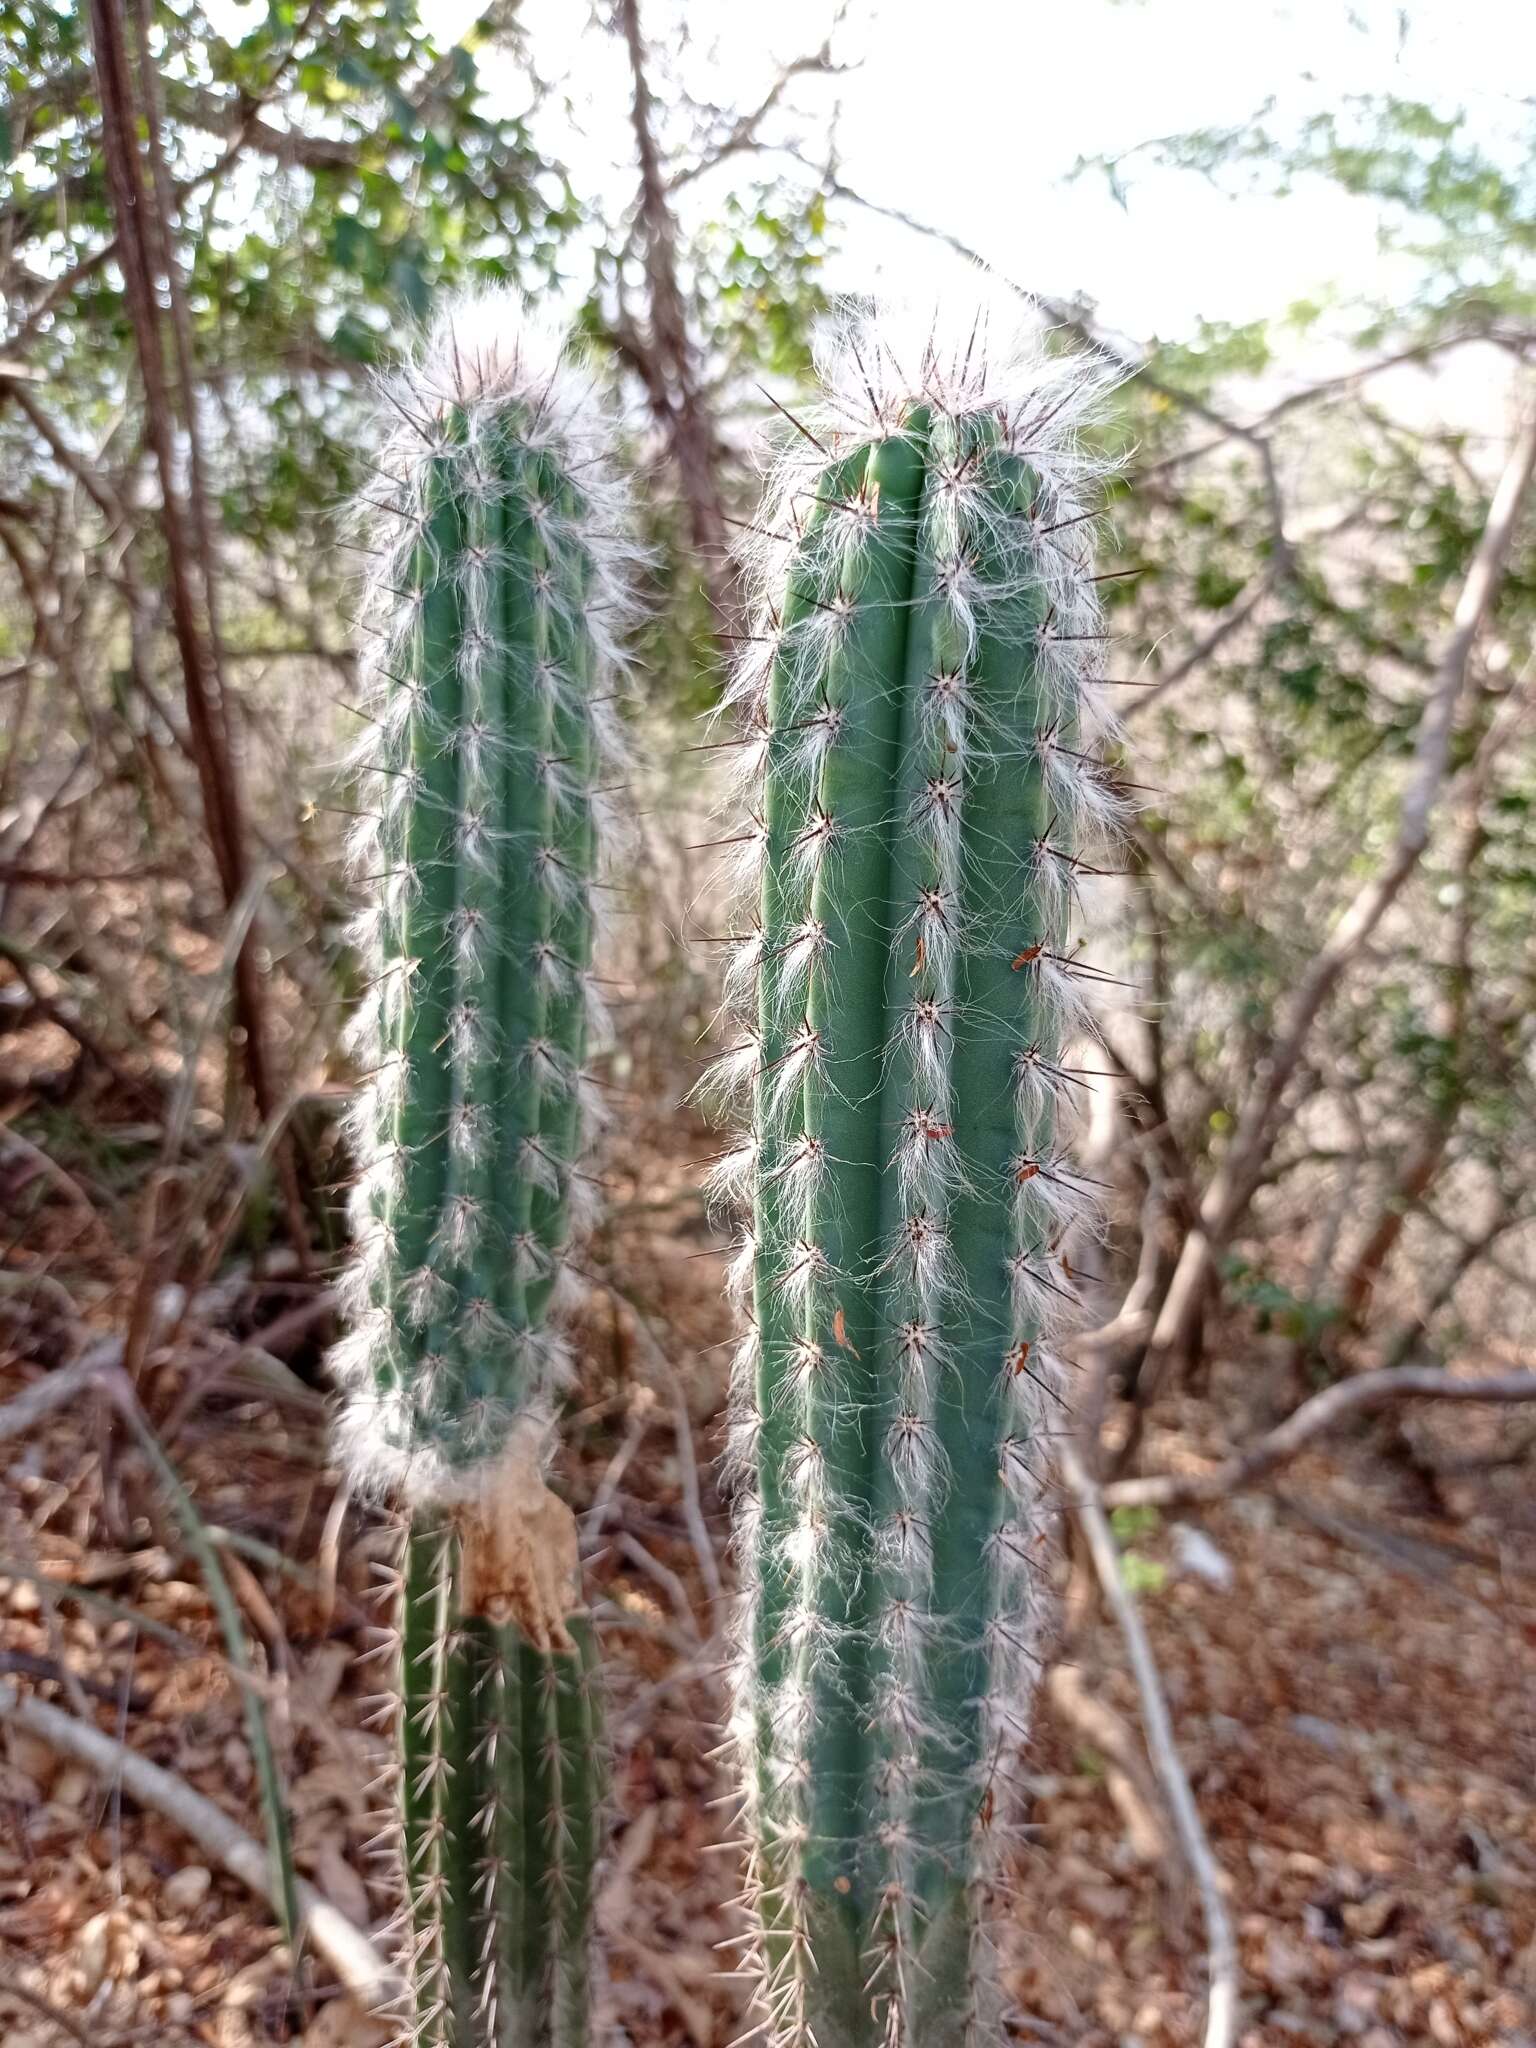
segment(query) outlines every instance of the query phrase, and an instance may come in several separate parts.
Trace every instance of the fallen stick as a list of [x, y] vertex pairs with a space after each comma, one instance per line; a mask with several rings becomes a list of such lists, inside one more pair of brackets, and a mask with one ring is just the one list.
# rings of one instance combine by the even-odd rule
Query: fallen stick
[[51, 2026], [85, 2048], [111, 2048], [121, 2037], [116, 2034], [105, 2036], [99, 2032], [93, 2037], [78, 2020], [7, 1972], [0, 1972], [0, 1995], [21, 2002], [37, 2013]]
[[1171, 1850], [1158, 1811], [1158, 1797], [1150, 1781], [1135, 1730], [1085, 1683], [1083, 1672], [1074, 1662], [1062, 1661], [1051, 1666], [1046, 1679], [1046, 1695], [1051, 1705], [1103, 1758], [1106, 1789], [1120, 1816], [1128, 1843], [1139, 1864], [1151, 1867], [1169, 1861]]
[[[0, 1718], [33, 1735], [60, 1754], [121, 1785], [134, 1800], [177, 1825], [199, 1849], [275, 1910], [267, 1851], [214, 1804], [175, 1775], [61, 1709], [0, 1683]], [[399, 1994], [398, 1979], [369, 1937], [302, 1877], [294, 1882], [301, 1928], [330, 1965], [342, 1985], [364, 2009], [374, 2010]]]
[[1073, 1444], [1061, 1444], [1061, 1467], [1082, 1527], [1100, 1586], [1123, 1637], [1140, 1699], [1146, 1748], [1165, 1800], [1182, 1853], [1195, 1882], [1204, 1918], [1208, 1961], [1208, 1990], [1204, 2048], [1231, 2048], [1237, 2015], [1239, 1974], [1236, 1942], [1221, 1886], [1221, 1872], [1206, 1835], [1177, 1747], [1157, 1669], [1135, 1600], [1125, 1584], [1118, 1551], [1096, 1487]]

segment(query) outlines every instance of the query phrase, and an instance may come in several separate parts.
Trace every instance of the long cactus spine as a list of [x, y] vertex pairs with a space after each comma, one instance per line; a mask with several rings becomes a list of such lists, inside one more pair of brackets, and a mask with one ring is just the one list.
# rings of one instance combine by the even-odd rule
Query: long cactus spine
[[1076, 1290], [1062, 1235], [1092, 1194], [1060, 1153], [1057, 1124], [1079, 1082], [1064, 1051], [1086, 1019], [1087, 969], [1068, 937], [1086, 838], [1113, 820], [1118, 798], [1098, 758], [1100, 625], [1081, 493], [1096, 473], [1076, 434], [1106, 379], [1094, 360], [1055, 358], [981, 317], [951, 342], [866, 321], [845, 329], [825, 366], [825, 401], [789, 451], [761, 527], [779, 538], [762, 571], [761, 619], [736, 687], [756, 771], [754, 913], [731, 989], [744, 1036], [728, 1062], [753, 1099], [750, 1138], [732, 1165], [751, 1197], [739, 1275], [750, 1328], [738, 1362], [736, 1438], [745, 1480], [740, 1535], [747, 1589], [735, 1720], [744, 1762], [765, 2031], [776, 2048], [966, 2048], [1001, 2038], [992, 1926], [1006, 1874], [1010, 1785], [1027, 1718], [1048, 1505], [1048, 1432], [1060, 1374], [1050, 1343]]
[[378, 565], [356, 866], [366, 899], [361, 935], [371, 988], [358, 1037], [367, 1083], [360, 1100], [349, 1333], [333, 1359], [346, 1390], [340, 1443], [362, 1485], [398, 1498], [409, 1523], [401, 1590], [398, 1724], [410, 2037], [446, 2048], [578, 2048], [588, 2038], [589, 1925], [603, 1776], [590, 1633], [581, 1611], [574, 1522], [542, 1477], [555, 1403], [569, 1364], [559, 1316], [591, 1138], [594, 896], [617, 727], [612, 710], [633, 557], [607, 416], [584, 372], [528, 323], [515, 299], [495, 295], [448, 312], [418, 363], [386, 388], [396, 423], [365, 518]]

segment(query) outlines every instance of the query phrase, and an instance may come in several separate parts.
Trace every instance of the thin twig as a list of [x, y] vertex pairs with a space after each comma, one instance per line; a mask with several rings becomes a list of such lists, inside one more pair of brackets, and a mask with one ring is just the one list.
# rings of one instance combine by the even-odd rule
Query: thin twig
[[1123, 1578], [1119, 1555], [1099, 1494], [1075, 1447], [1068, 1441], [1061, 1446], [1061, 1469], [1074, 1501], [1101, 1589], [1124, 1640], [1140, 1699], [1147, 1748], [1184, 1856], [1196, 1884], [1205, 1924], [1209, 1979], [1204, 2048], [1231, 2048], [1237, 2015], [1239, 1976], [1235, 1937], [1222, 1890], [1222, 1873], [1209, 1844], [1177, 1747], [1158, 1672], [1136, 1603]]
[[646, 1354], [666, 1382], [674, 1421], [684, 1513], [700, 1572], [709, 1593], [712, 1627], [719, 1627], [719, 1609], [724, 1596], [718, 1563], [703, 1512], [698, 1466], [686, 1396], [682, 1382], [656, 1329], [638, 1305], [620, 1290], [612, 1288], [632, 1316]]
[[668, 1566], [650, 1552], [631, 1534], [623, 1532], [618, 1535], [615, 1546], [621, 1556], [661, 1587], [693, 1638], [699, 1639], [700, 1632], [687, 1589], [680, 1577]]
[[0, 1142], [21, 1155], [60, 1191], [68, 1201], [83, 1211], [91, 1222], [99, 1225], [101, 1221], [93, 1202], [78, 1180], [48, 1154], [12, 1126], [6, 1126], [0, 1133]]
[[1144, 693], [1133, 698], [1122, 714], [1123, 721], [1127, 723], [1147, 710], [1150, 705], [1176, 688], [1190, 675], [1202, 669], [1211, 656], [1250, 619], [1274, 586], [1276, 576], [1272, 573], [1255, 580], [1239, 601], [1229, 608], [1202, 638], [1194, 644], [1166, 674], [1158, 677]]
[[0, 1444], [22, 1435], [55, 1409], [68, 1405], [81, 1394], [92, 1388], [105, 1389], [105, 1374], [117, 1368], [121, 1349], [113, 1342], [108, 1356], [103, 1357], [100, 1347], [95, 1347], [72, 1365], [55, 1369], [0, 1408]]
[[652, 1398], [648, 1390], [642, 1390], [644, 1397], [631, 1402], [625, 1434], [605, 1471], [581, 1524], [582, 1542], [590, 1549], [601, 1536], [624, 1476], [647, 1431], [651, 1420]]
[[207, 1000], [183, 1051], [175, 1096], [166, 1119], [160, 1164], [162, 1172], [176, 1163], [196, 1101], [199, 1058], [222, 1008], [226, 987], [235, 972], [274, 871], [263, 861], [247, 876], [237, 899], [228, 907], [222, 939], [220, 959], [213, 974]]

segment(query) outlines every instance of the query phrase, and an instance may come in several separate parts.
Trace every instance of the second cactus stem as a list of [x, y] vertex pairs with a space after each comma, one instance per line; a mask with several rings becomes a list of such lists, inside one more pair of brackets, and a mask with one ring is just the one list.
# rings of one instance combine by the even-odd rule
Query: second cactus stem
[[1054, 358], [978, 318], [948, 343], [930, 328], [906, 338], [876, 320], [846, 330], [827, 365], [825, 401], [795, 443], [764, 521], [780, 550], [764, 568], [760, 622], [736, 689], [759, 777], [752, 834], [761, 866], [735, 990], [746, 1036], [734, 1060], [752, 1095], [751, 1139], [739, 1158], [752, 1216], [739, 1270], [750, 1329], [738, 1365], [738, 1441], [748, 1500], [740, 1533], [748, 1586], [735, 1713], [746, 1784], [765, 2036], [777, 2048], [986, 2048], [1003, 2037], [995, 1938], [1007, 1886], [1012, 1795], [1032, 1685], [1049, 1510], [1048, 1436], [1061, 1399], [1052, 1336], [1076, 1292], [1067, 1231], [1093, 1196], [1062, 1150], [1063, 1115], [1084, 1083], [1070, 1060], [1094, 977], [1069, 937], [1089, 840], [1117, 811], [1117, 792], [1097, 753], [1101, 632], [1083, 498], [1097, 471], [1076, 433], [1106, 381], [1096, 361]]

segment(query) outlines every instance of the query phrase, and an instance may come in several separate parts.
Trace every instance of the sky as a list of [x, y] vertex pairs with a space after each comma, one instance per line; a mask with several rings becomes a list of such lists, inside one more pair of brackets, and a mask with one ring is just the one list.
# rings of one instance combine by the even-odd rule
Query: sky
[[[1184, 336], [1201, 316], [1237, 322], [1266, 317], [1332, 286], [1350, 295], [1392, 290], [1397, 260], [1380, 254], [1372, 208], [1321, 185], [1276, 198], [1218, 191], [1200, 177], [1133, 158], [1128, 203], [1117, 205], [1102, 175], [1070, 176], [1080, 157], [1130, 152], [1164, 134], [1244, 124], [1272, 97], [1279, 124], [1366, 91], [1466, 104], [1489, 130], [1532, 117], [1512, 92], [1536, 82], [1536, 11], [1501, 0], [1415, 0], [1409, 9], [1361, 0], [1056, 0], [854, 0], [833, 50], [858, 67], [836, 80], [795, 83], [806, 138], [823, 136], [834, 109], [842, 176], [862, 193], [959, 236], [1009, 278], [1047, 295], [1090, 294], [1109, 330], [1136, 341]], [[571, 103], [548, 110], [543, 133], [591, 195], [622, 205], [634, 181], [623, 50], [579, 0], [524, 0], [520, 16], [539, 70]], [[783, 61], [819, 47], [834, 13], [833, 0], [643, 0], [646, 35], [693, 90], [731, 108], [754, 105]], [[899, 285], [918, 267], [943, 273], [944, 259], [908, 231], [851, 208], [842, 215], [832, 283], [854, 289]], [[476, 0], [424, 0], [424, 13], [438, 35], [453, 37], [475, 11]], [[490, 93], [520, 104], [526, 87], [493, 57], [486, 66]]]

